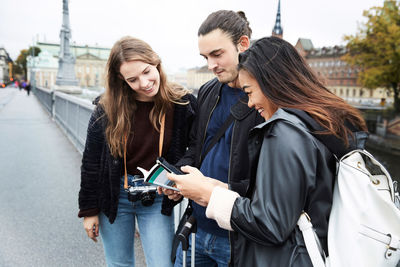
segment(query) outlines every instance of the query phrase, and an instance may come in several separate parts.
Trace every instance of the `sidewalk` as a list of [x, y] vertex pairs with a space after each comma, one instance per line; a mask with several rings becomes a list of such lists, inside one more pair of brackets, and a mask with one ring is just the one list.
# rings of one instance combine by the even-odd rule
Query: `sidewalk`
[[[58, 127], [44, 110], [34, 95], [27, 96], [26, 91], [13, 88], [0, 89], [0, 221], [0, 266], [105, 266], [104, 255], [101, 240], [96, 244], [87, 237], [82, 225], [82, 220], [77, 217], [78, 207], [78, 196], [80, 181], [80, 174], [81, 156]], [[135, 250], [140, 253], [136, 256], [137, 266], [145, 266], [139, 240], [135, 245]]]

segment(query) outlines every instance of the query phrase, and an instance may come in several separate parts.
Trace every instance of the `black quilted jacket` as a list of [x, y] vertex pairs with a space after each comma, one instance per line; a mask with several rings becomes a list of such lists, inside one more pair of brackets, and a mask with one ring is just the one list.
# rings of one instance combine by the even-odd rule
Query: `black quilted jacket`
[[[80, 211], [78, 216], [84, 216], [95, 215], [102, 211], [109, 219], [110, 223], [113, 223], [116, 217], [117, 211], [120, 188], [120, 181], [124, 168], [122, 158], [114, 158], [111, 154], [105, 138], [105, 128], [107, 121], [104, 111], [100, 105], [97, 105], [91, 116], [89, 123], [86, 142], [82, 160], [81, 173], [81, 186], [79, 194], [79, 207]], [[189, 101], [189, 105], [181, 105], [175, 104], [174, 111], [173, 134], [170, 147], [165, 157], [169, 163], [175, 164], [184, 154], [189, 144], [189, 132], [197, 111], [197, 99], [192, 95], [189, 94], [183, 97], [182, 101]], [[176, 202], [170, 200], [164, 195], [161, 213], [170, 216], [173, 208]]]

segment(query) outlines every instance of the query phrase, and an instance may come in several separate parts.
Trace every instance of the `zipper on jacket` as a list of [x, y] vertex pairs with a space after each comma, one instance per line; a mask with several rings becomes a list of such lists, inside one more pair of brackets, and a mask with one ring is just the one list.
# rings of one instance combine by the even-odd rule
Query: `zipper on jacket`
[[[229, 159], [228, 178], [228, 188], [229, 190], [230, 179], [231, 167], [232, 159], [233, 139], [235, 131], [236, 122], [238, 121], [234, 120], [233, 125], [232, 133], [231, 138], [230, 156]], [[228, 237], [230, 248], [230, 258], [228, 262], [229, 266], [231, 266], [232, 262], [231, 264], [233, 249], [233, 248], [231, 240], [231, 234], [228, 230]]]
[[[204, 133], [202, 142], [202, 146], [200, 147], [203, 147], [206, 136], [206, 131], [207, 133], [208, 126], [211, 116], [213, 113], [219, 101], [220, 96], [218, 94], [216, 102], [211, 111], [208, 118]], [[202, 151], [200, 151], [199, 165], [199, 169], [201, 167], [202, 159]]]
[[231, 144], [230, 151], [229, 162], [228, 175], [227, 179], [228, 177], [228, 184], [229, 186], [230, 179], [231, 167], [232, 159], [233, 143], [233, 139], [235, 130], [236, 120], [234, 120], [233, 125], [232, 133], [231, 138]]

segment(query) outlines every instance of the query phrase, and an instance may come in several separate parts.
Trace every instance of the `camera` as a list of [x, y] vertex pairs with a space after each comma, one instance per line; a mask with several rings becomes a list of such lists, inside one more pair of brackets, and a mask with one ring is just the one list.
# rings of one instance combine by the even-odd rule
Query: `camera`
[[135, 175], [131, 182], [132, 182], [133, 186], [132, 185], [128, 187], [127, 191], [128, 195], [128, 200], [132, 202], [136, 202], [136, 201], [140, 200], [143, 206], [151, 206], [154, 202], [154, 200], [156, 196], [156, 191], [157, 187], [152, 185], [148, 185], [148, 184], [144, 182], [144, 178], [140, 178], [136, 175]]

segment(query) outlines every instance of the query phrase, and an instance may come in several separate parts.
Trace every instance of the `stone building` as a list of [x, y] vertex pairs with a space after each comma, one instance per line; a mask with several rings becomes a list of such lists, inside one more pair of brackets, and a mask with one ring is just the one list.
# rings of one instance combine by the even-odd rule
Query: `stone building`
[[167, 74], [168, 76], [168, 81], [176, 83], [186, 88], [188, 88], [187, 79], [187, 71], [185, 70], [181, 70], [181, 71], [173, 73], [174, 74]]
[[[56, 81], [57, 74], [58, 68], [58, 59], [52, 54], [47, 50], [42, 50], [37, 56], [33, 58], [29, 56], [27, 59], [27, 77], [29, 81], [34, 81], [35, 85], [36, 86], [49, 89], [52, 88]], [[33, 75], [34, 79], [31, 79]]]
[[8, 53], [5, 49], [4, 47], [0, 47], [0, 86], [4, 83], [8, 82], [10, 78], [9, 72], [10, 68], [10, 64], [12, 61]]
[[188, 89], [194, 90], [197, 94], [196, 89], [197, 91], [200, 87], [202, 85], [208, 81], [214, 78], [215, 78], [215, 76], [212, 71], [209, 70], [207, 65], [204, 65], [206, 66], [189, 69], [187, 72], [187, 85]]
[[372, 89], [363, 88], [357, 81], [360, 69], [357, 67], [351, 66], [341, 59], [346, 52], [346, 47], [342, 46], [325, 47], [319, 48], [314, 48], [311, 39], [299, 38], [295, 46], [298, 51], [306, 60], [309, 65], [322, 80], [328, 89], [351, 104], [356, 106], [361, 105], [365, 105], [380, 106], [382, 99], [385, 99], [385, 104], [391, 104], [393, 100], [389, 96], [386, 90], [382, 88]]
[[[105, 48], [103, 47], [71, 44], [71, 54], [76, 58], [75, 67], [75, 71], [80, 87], [88, 88], [92, 87], [99, 88], [104, 88], [104, 77], [107, 60], [110, 53], [110, 48]], [[36, 46], [40, 48], [42, 52], [32, 60], [29, 56], [28, 61], [28, 80], [30, 78], [32, 67], [34, 71], [37, 86], [42, 86], [46, 88], [52, 88], [56, 80], [58, 65], [58, 58], [60, 45], [55, 43], [38, 42]], [[57, 64], [53, 65], [55, 61]]]

